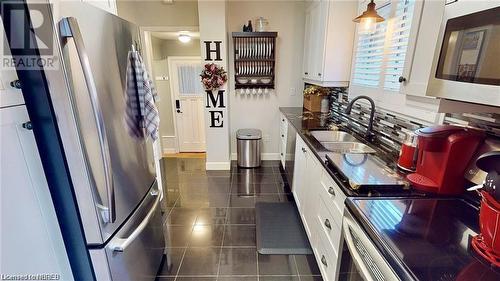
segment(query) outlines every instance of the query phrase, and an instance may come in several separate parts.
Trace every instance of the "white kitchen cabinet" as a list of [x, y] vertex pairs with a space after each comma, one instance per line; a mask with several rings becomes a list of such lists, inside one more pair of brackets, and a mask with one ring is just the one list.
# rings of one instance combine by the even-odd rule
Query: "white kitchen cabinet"
[[[11, 86], [11, 82], [13, 82], [18, 79], [16, 71], [14, 68], [0, 67], [0, 107], [5, 107], [23, 104], [25, 103], [21, 90], [14, 86]], [[4, 48], [4, 60], [8, 60], [12, 59], [9, 48]], [[4, 22], [0, 21], [0, 29], [2, 32], [3, 42], [8, 42], [4, 31], [3, 23]]]
[[303, 62], [303, 77], [305, 82], [323, 86], [347, 86], [350, 79], [350, 70], [355, 29], [355, 25], [351, 20], [356, 16], [357, 8], [357, 3], [354, 1], [312, 1], [308, 3], [305, 14], [305, 40]]
[[82, 1], [90, 4], [97, 7], [102, 9], [106, 11], [115, 15], [117, 15], [117, 11], [116, 0], [82, 0]]
[[438, 41], [440, 26], [444, 16], [445, 0], [433, 1], [423, 1], [421, 14], [416, 17], [414, 24], [418, 24], [417, 34], [409, 43], [405, 65], [402, 76], [405, 80], [401, 85], [400, 92], [408, 95], [421, 96], [425, 96], [430, 76], [435, 74], [431, 72], [435, 49], [442, 47]]
[[59, 274], [58, 280], [73, 280], [62, 237], [41, 162], [32, 131], [24, 128], [22, 124], [29, 121], [25, 105], [19, 105], [0, 109], [0, 132], [1, 160], [0, 164], [1, 230], [2, 259], [0, 266], [3, 274]]
[[330, 176], [316, 156], [309, 148], [302, 138], [297, 134], [294, 177], [292, 185], [292, 190], [298, 209], [301, 218], [315, 256], [321, 271], [324, 280], [337, 280], [340, 262], [338, 258], [342, 249], [342, 220], [344, 208], [344, 202], [346, 197], [340, 188]]
[[288, 125], [288, 121], [286, 117], [285, 117], [283, 113], [280, 113], [280, 142], [279, 146], [280, 156], [280, 160], [283, 168], [285, 168], [287, 151], [287, 143]]

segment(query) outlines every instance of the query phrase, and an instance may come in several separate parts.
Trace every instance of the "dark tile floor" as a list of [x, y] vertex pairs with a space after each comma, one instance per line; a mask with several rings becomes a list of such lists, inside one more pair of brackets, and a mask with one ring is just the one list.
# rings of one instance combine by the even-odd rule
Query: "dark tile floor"
[[284, 281], [288, 280], [307, 281], [322, 281], [315, 259], [312, 255], [261, 255], [256, 250], [254, 203], [263, 201], [270, 202], [284, 202], [292, 198], [286, 185], [281, 176], [278, 161], [264, 161], [260, 169], [240, 169], [233, 163], [230, 171], [205, 171], [205, 159], [165, 158], [163, 165], [167, 181], [164, 186], [166, 198], [163, 208], [165, 217], [163, 226], [166, 238], [167, 250], [167, 257], [157, 277], [157, 281], [189, 281], [231, 281], [235, 280], [250, 281]]

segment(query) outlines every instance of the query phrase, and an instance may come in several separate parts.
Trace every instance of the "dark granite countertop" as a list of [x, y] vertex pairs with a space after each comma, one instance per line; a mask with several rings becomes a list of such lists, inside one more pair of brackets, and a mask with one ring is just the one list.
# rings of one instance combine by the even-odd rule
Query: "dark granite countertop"
[[479, 222], [478, 209], [464, 200], [458, 199], [399, 199], [382, 198], [378, 199], [356, 198], [348, 198], [346, 202], [347, 207], [365, 231], [394, 270], [402, 280], [432, 281], [437, 280], [484, 280], [500, 280], [500, 272], [475, 253], [470, 244], [470, 239], [479, 232]]
[[[425, 197], [427, 194], [411, 189], [404, 177], [397, 169], [394, 156], [380, 150], [375, 143], [369, 143], [364, 140], [363, 137], [345, 127], [338, 127], [328, 114], [313, 113], [305, 110], [299, 107], [280, 107], [280, 111], [285, 115], [287, 119], [334, 179], [339, 185], [347, 196], [375, 197], [378, 196], [398, 196]], [[315, 130], [333, 130], [338, 129], [348, 132], [353, 135], [360, 141], [368, 145], [376, 150], [377, 154], [349, 154], [332, 152], [325, 149], [310, 133]], [[359, 188], [360, 183], [365, 183], [362, 188]]]

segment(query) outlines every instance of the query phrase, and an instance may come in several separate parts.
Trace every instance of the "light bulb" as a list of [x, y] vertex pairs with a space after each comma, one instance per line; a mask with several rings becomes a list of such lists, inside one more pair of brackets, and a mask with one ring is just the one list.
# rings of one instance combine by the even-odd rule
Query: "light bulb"
[[359, 27], [359, 32], [363, 34], [370, 34], [375, 32], [376, 26], [376, 22], [375, 18], [369, 17], [365, 17], [367, 18], [361, 18], [360, 24]]
[[191, 36], [187, 34], [179, 34], [178, 36], [178, 40], [183, 43], [187, 43], [191, 41]]

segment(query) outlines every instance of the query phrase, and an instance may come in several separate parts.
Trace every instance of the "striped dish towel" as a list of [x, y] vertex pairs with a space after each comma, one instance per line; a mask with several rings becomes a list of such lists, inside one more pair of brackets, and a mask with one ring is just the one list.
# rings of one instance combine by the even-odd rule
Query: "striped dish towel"
[[126, 80], [126, 88], [125, 92], [126, 102], [126, 108], [125, 121], [130, 135], [136, 138], [142, 138], [146, 135], [150, 137], [154, 140], [157, 140], [159, 136], [159, 116], [158, 111], [155, 105], [155, 101], [158, 101], [158, 97], [157, 92], [153, 85], [142, 59], [137, 51], [130, 51], [128, 54]]

